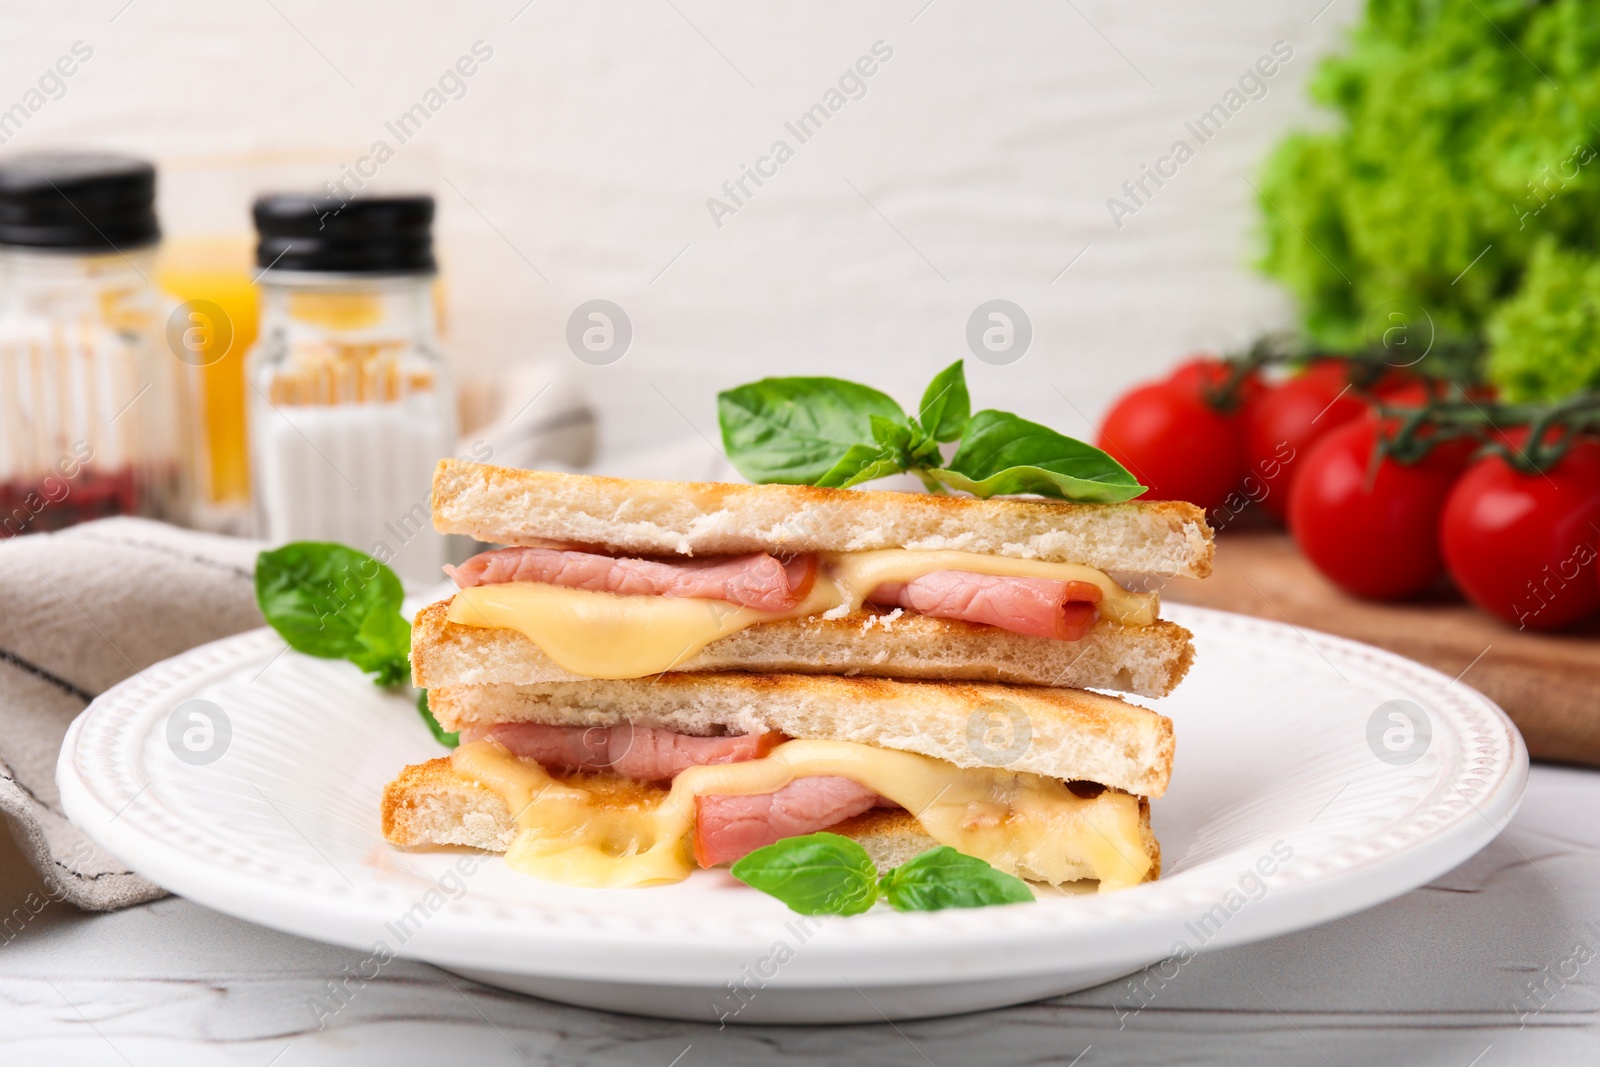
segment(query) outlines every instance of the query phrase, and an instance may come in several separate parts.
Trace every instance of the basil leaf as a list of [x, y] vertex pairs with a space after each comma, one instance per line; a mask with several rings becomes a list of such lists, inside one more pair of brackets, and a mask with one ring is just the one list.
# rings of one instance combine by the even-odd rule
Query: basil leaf
[[905, 468], [899, 464], [893, 453], [877, 447], [857, 444], [851, 447], [833, 468], [816, 480], [814, 484], [820, 487], [849, 488], [862, 483], [902, 472]]
[[854, 841], [825, 831], [804, 836], [788, 838], [754, 851], [733, 864], [730, 871], [735, 878], [774, 897], [801, 914], [858, 914], [869, 910], [878, 899], [878, 873], [867, 851]]
[[986, 409], [972, 416], [958, 448], [944, 469], [929, 470], [930, 475], [949, 487], [985, 497], [1001, 494], [1029, 493], [1066, 500], [1086, 502], [1114, 502], [1132, 499], [1145, 491], [1132, 474], [1102, 450], [1008, 413]]
[[767, 378], [718, 394], [718, 414], [725, 451], [732, 465], [745, 477], [755, 483], [814, 484], [842, 461], [852, 446], [873, 441], [871, 419], [874, 415], [904, 421], [904, 412], [892, 398], [874, 389], [838, 378]]
[[376, 684], [387, 686], [398, 684], [409, 679], [410, 673], [409, 660], [411, 625], [399, 610], [377, 610], [368, 615], [355, 635], [361, 647], [359, 651], [346, 657], [364, 671], [377, 674]]
[[429, 707], [427, 690], [418, 690], [417, 706], [421, 716], [436, 740], [447, 747], [454, 748], [459, 746], [459, 732], [446, 732], [439, 723]]
[[964, 375], [964, 363], [958, 361], [939, 373], [930, 383], [920, 403], [918, 419], [929, 435], [938, 442], [954, 441], [963, 435], [970, 417], [970, 397]]
[[348, 659], [369, 672], [378, 673], [381, 685], [402, 680], [408, 670], [409, 628], [400, 610], [404, 590], [392, 570], [367, 554], [339, 544], [322, 542], [295, 542], [258, 555], [255, 571], [256, 599], [267, 622], [297, 651], [324, 658]]
[[907, 451], [918, 434], [910, 422], [903, 417], [897, 419], [879, 415], [872, 415], [869, 420], [869, 424], [873, 440], [883, 449], [900, 452]]
[[922, 853], [906, 863], [887, 872], [879, 884], [891, 906], [900, 911], [930, 911], [951, 908], [967, 908], [1032, 901], [1036, 898], [1025, 882], [992, 866], [981, 859], [961, 853], [948, 846], [940, 846]]

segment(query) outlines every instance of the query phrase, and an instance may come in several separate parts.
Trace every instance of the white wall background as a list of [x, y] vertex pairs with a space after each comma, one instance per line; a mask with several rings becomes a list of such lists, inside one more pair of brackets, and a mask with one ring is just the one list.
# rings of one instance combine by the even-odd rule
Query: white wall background
[[[968, 363], [976, 398], [1079, 434], [1125, 384], [1156, 372], [1196, 346], [1235, 345], [1290, 319], [1290, 305], [1251, 270], [1257, 221], [1251, 186], [1266, 151], [1292, 125], [1314, 121], [1303, 87], [1315, 64], [1360, 13], [1360, 0], [1067, 0], [739, 3], [728, 0], [531, 1], [97, 0], [69, 4], [8, 0], [0, 8], [0, 109], [22, 99], [43, 71], [81, 39], [94, 55], [0, 150], [90, 145], [145, 153], [163, 166], [163, 215], [171, 233], [247, 229], [247, 196], [258, 187], [334, 179], [381, 138], [398, 150], [374, 184], [431, 187], [439, 197], [453, 352], [468, 371], [543, 355], [569, 363], [602, 409], [608, 450], [715, 432], [713, 391], [763, 374], [830, 373], [867, 379], [913, 402], [927, 376], [965, 352], [964, 324], [977, 303], [1000, 296], [1022, 305], [1035, 325], [1032, 350], [1009, 367]], [[1186, 133], [1184, 129], [1280, 39], [1295, 57], [1120, 230], [1105, 201]], [[880, 39], [894, 58], [734, 216], [715, 226], [705, 201], [786, 133], [782, 125], [814, 103]], [[587, 367], [567, 353], [562, 334], [570, 310], [592, 297], [615, 300], [633, 319], [633, 348], [612, 366]], [[493, 55], [405, 146], [385, 128], [479, 40]]]

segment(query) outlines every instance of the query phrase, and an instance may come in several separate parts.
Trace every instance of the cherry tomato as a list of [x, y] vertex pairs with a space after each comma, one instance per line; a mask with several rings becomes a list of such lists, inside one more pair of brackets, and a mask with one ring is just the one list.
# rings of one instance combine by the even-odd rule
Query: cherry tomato
[[1385, 384], [1382, 380], [1370, 391], [1380, 403], [1390, 407], [1419, 407], [1435, 398], [1460, 395], [1477, 402], [1492, 401], [1495, 397], [1495, 391], [1491, 386], [1475, 385], [1466, 388], [1463, 395], [1444, 382], [1416, 379]]
[[1412, 396], [1421, 397], [1416, 402], [1423, 402], [1427, 397], [1427, 385], [1415, 372], [1403, 368], [1393, 368], [1385, 371], [1377, 380], [1367, 387], [1367, 392], [1388, 403], [1397, 404], [1412, 402], [1404, 398]]
[[1267, 392], [1248, 413], [1244, 422], [1244, 458], [1247, 470], [1246, 489], [1269, 512], [1281, 520], [1287, 519], [1290, 495], [1298, 468], [1313, 445], [1338, 427], [1365, 414], [1367, 406], [1350, 387], [1340, 366], [1331, 374], [1314, 366], [1306, 373], [1290, 379]]
[[1395, 408], [1422, 407], [1432, 398], [1427, 386], [1419, 382], [1412, 382], [1388, 389], [1381, 394], [1377, 394], [1377, 398], [1382, 404]]
[[[1359, 368], [1349, 360], [1331, 357], [1315, 358], [1298, 376], [1316, 379], [1332, 387], [1336, 393], [1352, 383], [1353, 375]], [[1388, 400], [1391, 396], [1414, 385], [1421, 386], [1422, 379], [1412, 371], [1401, 368], [1387, 368], [1375, 380], [1361, 391], [1364, 395], [1375, 396]]]
[[1296, 379], [1310, 379], [1329, 387], [1336, 393], [1351, 385], [1349, 361], [1340, 359], [1322, 358], [1314, 360], [1295, 375]]
[[1240, 443], [1233, 420], [1215, 411], [1190, 390], [1168, 380], [1140, 386], [1121, 397], [1102, 421], [1097, 444], [1130, 470], [1149, 490], [1146, 500], [1187, 500], [1209, 511], [1217, 508], [1242, 480], [1244, 471]]
[[[1171, 373], [1167, 380], [1182, 390], [1204, 401], [1209, 393], [1222, 389], [1230, 379], [1232, 368], [1226, 361], [1210, 356], [1196, 356], [1179, 364]], [[1257, 372], [1251, 371], [1238, 384], [1238, 405], [1226, 414], [1242, 418], [1267, 391], [1267, 385]]]
[[1522, 474], [1497, 454], [1475, 460], [1451, 492], [1443, 514], [1440, 539], [1449, 571], [1464, 594], [1479, 607], [1520, 628], [1554, 631], [1600, 613], [1600, 568], [1597, 564], [1597, 534], [1600, 530], [1600, 440], [1591, 438], [1578, 441], [1561, 460], [1541, 474]]
[[1289, 527], [1304, 554], [1330, 580], [1352, 594], [1370, 599], [1396, 599], [1420, 592], [1440, 578], [1444, 569], [1438, 543], [1439, 518], [1451, 487], [1475, 447], [1468, 439], [1443, 443], [1414, 465], [1402, 465], [1389, 458], [1372, 467], [1380, 421], [1370, 413], [1333, 430], [1311, 448], [1296, 472], [1289, 507]]

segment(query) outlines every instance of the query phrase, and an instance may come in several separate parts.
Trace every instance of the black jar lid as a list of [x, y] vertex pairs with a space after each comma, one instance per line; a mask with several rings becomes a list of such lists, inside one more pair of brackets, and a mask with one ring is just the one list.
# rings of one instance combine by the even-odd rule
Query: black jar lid
[[158, 241], [160, 232], [154, 207], [155, 168], [145, 160], [117, 154], [85, 152], [34, 152], [15, 155], [0, 163], [0, 244], [62, 250], [91, 251], [132, 249]]
[[434, 198], [424, 194], [358, 197], [351, 199], [290, 194], [268, 194], [257, 198], [252, 211], [258, 233], [257, 266], [277, 272], [319, 272], [377, 274], [423, 274], [435, 271], [431, 229], [434, 213]]

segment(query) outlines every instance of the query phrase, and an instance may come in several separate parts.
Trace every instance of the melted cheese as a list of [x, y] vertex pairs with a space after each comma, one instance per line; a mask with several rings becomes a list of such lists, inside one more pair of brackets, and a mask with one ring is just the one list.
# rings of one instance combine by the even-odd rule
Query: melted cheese
[[790, 612], [772, 612], [743, 607], [721, 600], [646, 595], [632, 596], [568, 588], [537, 582], [510, 582], [469, 587], [456, 593], [447, 612], [448, 621], [469, 626], [508, 628], [526, 635], [563, 669], [586, 677], [604, 679], [637, 678], [667, 672], [700, 652], [707, 644], [757, 623], [809, 616], [828, 610], [840, 601], [832, 584], [819, 577], [807, 599]]
[[771, 794], [801, 776], [836, 775], [854, 780], [911, 812], [931, 838], [1033, 881], [1060, 882], [1075, 877], [1086, 864], [1105, 892], [1142, 882], [1152, 863], [1143, 845], [1138, 798], [1108, 789], [1090, 800], [1074, 795], [1059, 780], [995, 768], [965, 769], [928, 757], [850, 742], [799, 740], [783, 743], [764, 758], [740, 763], [691, 767], [679, 774], [657, 804], [633, 797], [617, 804], [589, 789], [552, 778], [535, 761], [519, 759], [490, 740], [461, 745], [451, 757], [453, 768], [503, 797], [519, 829], [506, 857], [513, 869], [561, 884], [604, 887], [636, 886], [681, 881], [694, 869], [691, 837], [697, 796]]
[[455, 594], [447, 613], [448, 621], [467, 626], [506, 628], [525, 634], [562, 668], [585, 677], [609, 679], [643, 677], [668, 671], [698, 654], [708, 644], [755, 624], [824, 614], [843, 615], [859, 609], [866, 597], [881, 584], [907, 582], [934, 571], [955, 570], [981, 574], [1085, 582], [1101, 589], [1100, 612], [1123, 625], [1146, 626], [1155, 621], [1157, 602], [1155, 595], [1129, 593], [1098, 569], [1082, 565], [1019, 560], [964, 552], [892, 550], [822, 555], [818, 577], [807, 599], [787, 613], [741, 607], [722, 600], [660, 596], [627, 596], [527, 581], [472, 586]]

